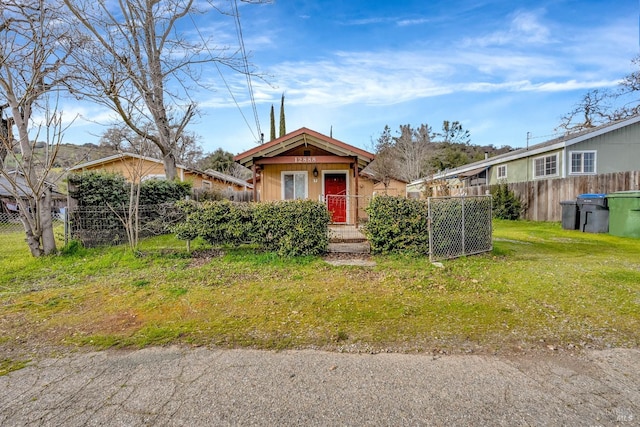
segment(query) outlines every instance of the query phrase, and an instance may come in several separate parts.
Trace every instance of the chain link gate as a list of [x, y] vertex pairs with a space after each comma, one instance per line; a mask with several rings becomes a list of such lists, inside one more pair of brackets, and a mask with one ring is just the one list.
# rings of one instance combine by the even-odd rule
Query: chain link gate
[[485, 196], [433, 197], [428, 198], [429, 232], [429, 253], [430, 261], [448, 259], [491, 251], [492, 247], [492, 200], [491, 195]]

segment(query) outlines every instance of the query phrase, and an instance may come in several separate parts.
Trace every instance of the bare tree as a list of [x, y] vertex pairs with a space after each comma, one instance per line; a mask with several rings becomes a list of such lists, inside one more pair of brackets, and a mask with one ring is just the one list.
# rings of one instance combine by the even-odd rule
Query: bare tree
[[[52, 221], [52, 189], [49, 180], [61, 137], [61, 116], [57, 109], [56, 90], [63, 84], [66, 77], [66, 68], [69, 57], [67, 48], [72, 37], [58, 20], [60, 11], [57, 3], [44, 0], [4, 0], [0, 13], [0, 103], [11, 116], [1, 118], [6, 126], [1, 138], [3, 156], [11, 156], [17, 170], [7, 171], [2, 162], [0, 171], [17, 203], [26, 235], [26, 241], [33, 256], [47, 255], [57, 252]], [[45, 136], [48, 149], [44, 158], [34, 155], [35, 141]], [[38, 124], [33, 119], [38, 113], [43, 116]], [[19, 146], [20, 154], [15, 154], [14, 145]]]
[[571, 133], [578, 132], [592, 128], [607, 122], [613, 119], [613, 115], [611, 112], [611, 107], [609, 103], [614, 97], [609, 91], [595, 89], [586, 93], [578, 104], [568, 113], [561, 118], [561, 123], [555, 130], [563, 129], [567, 133]]
[[[138, 135], [153, 142], [161, 152], [167, 179], [172, 180], [176, 177], [176, 163], [181, 139], [187, 126], [196, 113], [196, 105], [189, 96], [190, 84], [201, 84], [200, 67], [206, 63], [217, 62], [244, 72], [236, 52], [227, 53], [226, 49], [217, 50], [214, 57], [215, 41], [200, 39], [189, 39], [180, 32], [181, 24], [193, 28], [192, 15], [203, 12], [196, 9], [194, 0], [132, 0], [113, 2], [89, 0], [63, 0], [66, 6], [84, 29], [85, 37], [90, 43], [88, 48], [74, 50], [74, 56], [81, 65], [82, 71], [79, 82], [73, 88], [77, 95], [87, 97], [110, 108]], [[222, 11], [211, 6], [210, 11]]]
[[394, 148], [398, 160], [401, 165], [398, 172], [399, 177], [408, 182], [421, 178], [426, 174], [428, 160], [434, 149], [432, 142], [433, 133], [428, 125], [423, 124], [419, 128], [414, 129], [409, 125], [400, 125], [400, 135], [394, 138], [395, 140]]

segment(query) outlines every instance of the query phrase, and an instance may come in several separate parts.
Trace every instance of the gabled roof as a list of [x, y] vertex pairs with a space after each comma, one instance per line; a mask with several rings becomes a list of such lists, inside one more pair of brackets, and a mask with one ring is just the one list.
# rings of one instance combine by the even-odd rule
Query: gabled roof
[[[147, 161], [160, 164], [164, 164], [161, 160], [154, 158], [133, 153], [118, 153], [113, 155], [82, 163], [70, 168], [69, 171], [79, 170], [91, 167], [115, 162], [124, 159], [128, 157]], [[183, 169], [187, 169], [186, 167], [181, 165], [176, 166]]]
[[560, 149], [566, 148], [579, 143], [614, 131], [640, 122], [640, 115], [636, 115], [631, 118], [610, 122], [591, 129], [586, 130], [576, 133], [564, 135], [538, 144], [516, 150], [489, 158], [464, 165], [459, 167], [436, 173], [429, 177], [422, 178], [411, 183], [412, 184], [417, 184], [435, 179], [440, 179], [458, 176], [467, 176], [471, 172], [477, 172], [492, 166], [523, 158], [535, 156]]
[[[163, 165], [162, 160], [133, 153], [119, 153], [117, 154], [105, 157], [77, 165], [69, 169], [70, 171], [81, 170], [87, 168], [112, 163], [129, 157]], [[202, 171], [177, 164], [177, 167], [184, 170], [184, 171], [209, 177], [228, 183], [232, 183], [242, 187], [253, 188], [252, 184], [250, 184], [243, 180], [223, 173], [211, 170]]]
[[333, 138], [303, 127], [279, 138], [260, 145], [254, 148], [239, 154], [234, 157], [235, 161], [246, 167], [251, 167], [255, 159], [271, 157], [275, 157], [303, 144], [314, 146], [339, 156], [357, 157], [360, 168], [366, 167], [375, 157], [375, 155], [366, 151]]

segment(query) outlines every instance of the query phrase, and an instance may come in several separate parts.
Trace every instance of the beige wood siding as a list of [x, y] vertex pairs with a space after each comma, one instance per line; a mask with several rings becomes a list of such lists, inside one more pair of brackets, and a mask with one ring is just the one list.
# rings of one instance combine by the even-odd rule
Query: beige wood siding
[[[262, 170], [260, 187], [262, 200], [267, 201], [282, 200], [282, 172], [307, 172], [307, 198], [313, 200], [319, 200], [322, 193], [323, 185], [322, 180], [323, 172], [334, 171], [346, 171], [348, 175], [347, 179], [348, 183], [348, 192], [351, 196], [356, 194], [354, 174], [348, 163], [336, 164], [286, 164], [264, 165]], [[366, 178], [358, 177], [361, 185], [357, 194], [372, 194], [373, 185], [370, 186], [365, 183]], [[318, 178], [314, 179], [313, 174], [314, 167], [318, 168]]]
[[392, 196], [400, 196], [404, 197], [406, 194], [406, 183], [395, 179], [391, 179], [387, 188], [385, 188], [384, 184], [381, 182], [376, 183], [373, 187], [372, 191], [377, 194], [386, 194]]

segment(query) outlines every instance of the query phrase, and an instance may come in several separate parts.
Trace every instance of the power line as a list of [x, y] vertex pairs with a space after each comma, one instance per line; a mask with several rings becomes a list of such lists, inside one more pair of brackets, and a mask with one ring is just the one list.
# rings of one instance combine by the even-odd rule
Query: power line
[[[225, 86], [244, 121], [251, 133], [254, 140], [259, 141], [255, 134], [253, 130], [241, 108], [230, 86], [224, 76], [213, 54], [209, 48], [207, 43], [204, 38], [190, 11], [189, 16], [195, 29], [203, 44], [204, 49], [208, 52]], [[260, 131], [259, 124], [258, 126], [258, 131]]]
[[261, 135], [261, 131], [260, 127], [258, 114], [252, 85], [251, 76], [250, 72], [244, 43], [242, 31], [240, 20], [240, 16], [238, 8], [237, 0], [233, 0], [234, 4], [235, 12], [234, 14], [239, 43], [242, 55], [243, 64], [249, 92], [249, 94], [256, 123], [256, 127], [259, 135]]

